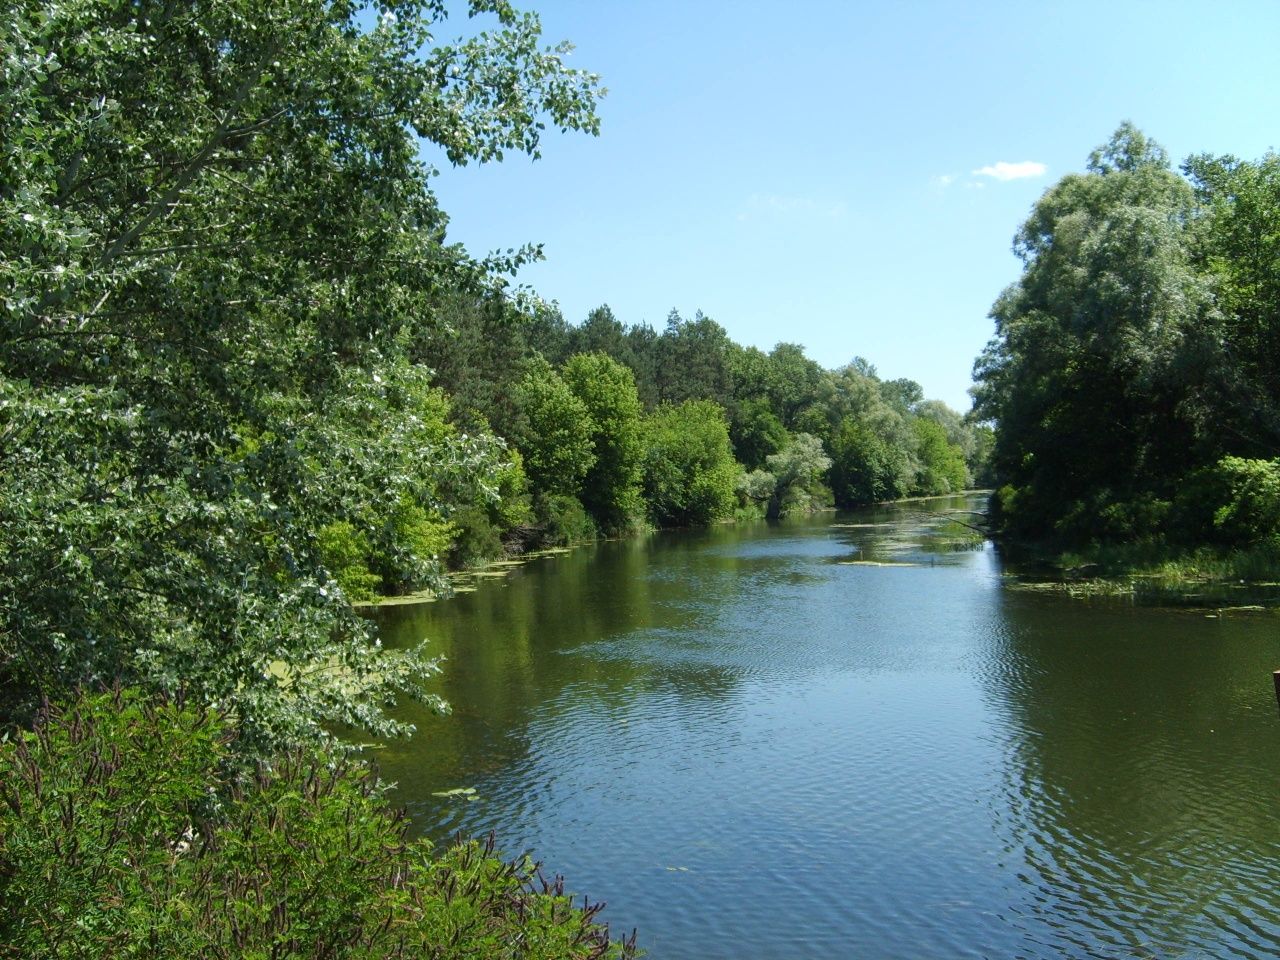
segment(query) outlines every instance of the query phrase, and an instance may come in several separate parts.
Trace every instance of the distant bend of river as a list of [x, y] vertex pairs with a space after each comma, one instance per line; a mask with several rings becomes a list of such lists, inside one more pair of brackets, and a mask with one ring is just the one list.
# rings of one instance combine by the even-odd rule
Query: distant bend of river
[[531, 851], [575, 891], [610, 903], [602, 916], [618, 932], [635, 927], [653, 960], [803, 960], [807, 958], [1274, 958], [1280, 955], [1280, 726], [1270, 673], [1280, 665], [1280, 619], [1272, 612], [1223, 616], [1009, 590], [991, 545], [965, 548], [942, 536], [925, 513], [974, 507], [958, 499], [600, 544], [529, 562], [447, 601], [377, 610], [384, 643], [407, 644], [425, 638], [447, 658], [437, 688], [454, 708], [446, 717], [405, 709], [420, 731], [380, 752], [379, 763], [420, 831], [436, 838], [496, 830], [506, 852]]

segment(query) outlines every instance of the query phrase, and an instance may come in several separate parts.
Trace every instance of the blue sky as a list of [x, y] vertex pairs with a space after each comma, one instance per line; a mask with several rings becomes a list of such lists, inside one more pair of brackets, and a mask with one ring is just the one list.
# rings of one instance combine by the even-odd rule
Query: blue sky
[[[672, 307], [691, 317], [700, 308], [743, 344], [803, 343], [811, 357], [830, 368], [864, 355], [885, 378], [911, 377], [931, 396], [965, 411], [972, 362], [994, 330], [986, 314], [999, 291], [1019, 275], [1010, 239], [1040, 194], [1063, 174], [1083, 169], [1088, 153], [1127, 118], [1164, 145], [1176, 162], [1196, 151], [1256, 158], [1280, 143], [1280, 0], [1197, 2], [813, 2], [798, 4], [648, 0], [534, 0], [548, 41], [573, 40], [572, 64], [600, 73], [610, 92], [601, 105], [602, 136], [550, 135], [538, 162], [519, 157], [486, 167], [443, 168], [434, 185], [452, 220], [450, 235], [478, 254], [531, 241], [544, 243], [547, 259], [519, 276], [575, 323], [603, 302], [625, 323], [647, 322], [660, 329]], [[442, 36], [467, 29], [460, 22], [445, 25]]]

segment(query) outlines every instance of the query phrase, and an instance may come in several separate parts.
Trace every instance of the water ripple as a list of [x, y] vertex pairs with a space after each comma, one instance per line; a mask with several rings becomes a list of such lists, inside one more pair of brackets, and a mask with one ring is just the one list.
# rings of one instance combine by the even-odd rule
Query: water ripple
[[[1211, 621], [1194, 614], [1099, 605], [1003, 591], [992, 551], [951, 553], [929, 566], [915, 516], [896, 527], [809, 524], [663, 538], [643, 548], [609, 544], [576, 573], [570, 556], [542, 569], [532, 564], [504, 592], [486, 589], [434, 608], [414, 629], [440, 639], [455, 716], [422, 720], [421, 740], [386, 752], [417, 824], [433, 836], [498, 828], [508, 851], [534, 850], [578, 890], [608, 898], [615, 928], [637, 927], [656, 960], [802, 960], [806, 958], [1259, 958], [1280, 956], [1280, 745], [1268, 672], [1280, 656], [1274, 621]], [[872, 567], [837, 562], [875, 552], [924, 565]], [[432, 797], [433, 790], [474, 785], [476, 801]], [[878, 511], [848, 523], [888, 523], [894, 514]]]

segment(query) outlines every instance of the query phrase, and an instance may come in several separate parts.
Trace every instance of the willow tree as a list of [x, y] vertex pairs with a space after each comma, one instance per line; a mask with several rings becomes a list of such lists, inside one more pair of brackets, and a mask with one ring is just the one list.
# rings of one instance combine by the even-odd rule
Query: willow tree
[[1025, 264], [1021, 278], [1001, 295], [992, 310], [997, 334], [976, 366], [976, 413], [999, 424], [993, 462], [1003, 488], [1000, 503], [1008, 529], [1022, 535], [1086, 539], [1142, 535], [1156, 527], [1196, 437], [1185, 403], [1191, 344], [1213, 307], [1210, 288], [1193, 264], [1191, 239], [1196, 203], [1191, 185], [1170, 168], [1164, 149], [1127, 123], [1090, 157], [1087, 173], [1067, 175], [1044, 194], [1015, 238], [1014, 249]]

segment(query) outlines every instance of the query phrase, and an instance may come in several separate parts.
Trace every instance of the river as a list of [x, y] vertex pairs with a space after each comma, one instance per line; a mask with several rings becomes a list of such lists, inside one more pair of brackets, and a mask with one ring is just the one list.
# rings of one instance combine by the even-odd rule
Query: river
[[846, 958], [1273, 957], [1280, 955], [1280, 724], [1270, 673], [1280, 665], [1280, 619], [1273, 613], [1158, 608], [1010, 589], [992, 546], [953, 544], [923, 514], [974, 506], [958, 499], [605, 543], [507, 568], [448, 601], [378, 608], [384, 643], [407, 644], [425, 637], [447, 660], [436, 688], [454, 707], [447, 717], [405, 708], [420, 732], [379, 752], [379, 765], [420, 831], [434, 838], [496, 830], [506, 852], [532, 851], [575, 892], [609, 901], [603, 916], [617, 933], [638, 926], [640, 943], [654, 960], [785, 960]]

